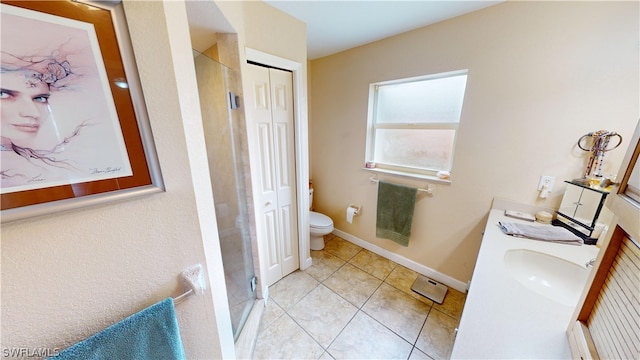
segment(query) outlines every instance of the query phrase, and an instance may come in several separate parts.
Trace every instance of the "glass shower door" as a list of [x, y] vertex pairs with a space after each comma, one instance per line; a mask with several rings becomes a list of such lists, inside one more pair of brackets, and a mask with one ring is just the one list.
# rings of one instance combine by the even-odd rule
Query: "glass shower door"
[[231, 110], [229, 106], [229, 95], [237, 73], [209, 57], [194, 50], [194, 58], [211, 181], [214, 199], [230, 311], [234, 335], [237, 339], [256, 299], [254, 270], [250, 232], [250, 219], [248, 211], [250, 180], [248, 162], [248, 156], [244, 156], [247, 151], [242, 117], [238, 110]]

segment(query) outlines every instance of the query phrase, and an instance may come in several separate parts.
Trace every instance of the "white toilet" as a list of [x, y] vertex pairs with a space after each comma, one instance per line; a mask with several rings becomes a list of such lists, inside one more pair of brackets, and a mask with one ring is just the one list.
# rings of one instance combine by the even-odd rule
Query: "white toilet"
[[[330, 234], [334, 229], [333, 223], [331, 218], [323, 214], [311, 211], [310, 212], [310, 250], [321, 250], [325, 247], [324, 240], [324, 236]], [[310, 209], [312, 208], [313, 200], [313, 195], [314, 189], [309, 189], [309, 199]]]

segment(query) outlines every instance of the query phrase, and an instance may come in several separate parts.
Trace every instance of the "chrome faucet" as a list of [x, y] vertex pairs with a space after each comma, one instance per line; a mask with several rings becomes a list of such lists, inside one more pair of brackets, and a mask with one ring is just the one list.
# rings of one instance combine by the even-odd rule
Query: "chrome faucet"
[[593, 267], [594, 264], [596, 260], [596, 258], [592, 258], [594, 259], [589, 260], [585, 265], [586, 268]]

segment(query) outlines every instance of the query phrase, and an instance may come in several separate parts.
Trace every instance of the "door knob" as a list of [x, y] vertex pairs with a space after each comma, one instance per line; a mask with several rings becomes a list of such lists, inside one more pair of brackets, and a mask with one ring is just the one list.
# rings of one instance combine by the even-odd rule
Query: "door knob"
[[271, 201], [267, 201], [265, 204], [265, 207], [270, 205], [273, 203]]

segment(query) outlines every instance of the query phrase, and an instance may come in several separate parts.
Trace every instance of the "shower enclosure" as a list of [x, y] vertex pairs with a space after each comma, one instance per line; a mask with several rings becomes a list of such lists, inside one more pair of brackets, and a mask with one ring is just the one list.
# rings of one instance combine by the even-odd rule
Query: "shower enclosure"
[[211, 181], [216, 213], [230, 311], [234, 336], [237, 339], [256, 299], [256, 281], [253, 262], [251, 239], [251, 217], [249, 213], [250, 195], [250, 177], [248, 161], [248, 148], [246, 142], [246, 129], [243, 115], [240, 111], [231, 109], [231, 102], [236, 100], [231, 94], [236, 92], [238, 72], [230, 69], [204, 54], [194, 51], [194, 58]]

